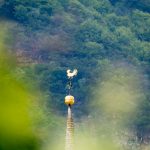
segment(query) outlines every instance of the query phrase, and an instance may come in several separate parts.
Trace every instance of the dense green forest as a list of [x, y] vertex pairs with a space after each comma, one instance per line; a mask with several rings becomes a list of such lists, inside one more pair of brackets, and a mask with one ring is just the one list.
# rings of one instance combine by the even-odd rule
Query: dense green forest
[[[150, 0], [22, 0], [4, 0], [0, 2], [0, 13], [2, 22], [8, 24], [10, 31], [11, 38], [8, 39], [8, 48], [17, 58], [17, 63], [19, 64], [18, 73], [18, 80], [23, 80], [28, 87], [28, 83], [32, 85], [31, 89], [35, 88], [43, 93], [44, 98], [48, 100], [48, 106], [58, 114], [65, 114], [66, 110], [66, 106], [64, 104], [64, 98], [67, 93], [66, 85], [67, 81], [66, 72], [68, 68], [72, 69], [77, 68], [79, 72], [77, 77], [73, 81], [73, 88], [72, 93], [76, 99], [76, 104], [74, 107], [74, 115], [78, 118], [85, 116], [91, 115], [89, 108], [92, 100], [96, 93], [97, 84], [103, 84], [104, 80], [103, 81], [104, 71], [112, 77], [115, 69], [117, 72], [116, 76], [123, 76], [125, 82], [130, 82], [125, 78], [132, 78], [129, 73], [133, 72], [138, 75], [138, 84], [140, 85], [137, 90], [139, 90], [142, 94], [141, 99], [142, 103], [136, 114], [129, 125], [133, 126], [139, 139], [149, 139], [150, 131], [150, 54]], [[131, 72], [128, 70], [122, 73], [120, 68], [130, 68]], [[114, 81], [120, 84], [124, 84], [114, 76]], [[105, 82], [107, 83], [107, 77]]]

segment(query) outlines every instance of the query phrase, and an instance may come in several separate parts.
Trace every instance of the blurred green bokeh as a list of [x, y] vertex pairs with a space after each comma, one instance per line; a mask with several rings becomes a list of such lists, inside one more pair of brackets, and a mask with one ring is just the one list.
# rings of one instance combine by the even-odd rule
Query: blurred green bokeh
[[48, 111], [47, 105], [48, 105], [45, 97], [43, 93], [39, 91], [32, 85], [37, 85], [32, 81], [23, 73], [23, 69], [17, 63], [12, 51], [9, 51], [10, 48], [9, 43], [11, 45], [10, 41], [12, 42], [11, 38], [11, 34], [9, 31], [9, 25], [13, 25], [10, 23], [1, 23], [0, 26], [1, 30], [0, 31], [0, 150], [41, 150], [41, 149], [45, 150], [47, 146], [49, 150], [52, 143], [59, 137], [60, 133], [64, 127], [65, 123], [64, 124], [64, 119], [53, 113], [50, 109]]
[[9, 36], [9, 32], [7, 32], [7, 28], [3, 23], [0, 27], [1, 27], [0, 36], [0, 149], [3, 150], [35, 150], [39, 149], [39, 138], [35, 132], [33, 126], [33, 121], [30, 113], [31, 105], [34, 105], [31, 103], [32, 99], [32, 95], [28, 93], [23, 84], [17, 80], [17, 76], [15, 76], [13, 72], [15, 69], [15, 62], [12, 58], [7, 50], [7, 46], [5, 44], [5, 40], [6, 36]]

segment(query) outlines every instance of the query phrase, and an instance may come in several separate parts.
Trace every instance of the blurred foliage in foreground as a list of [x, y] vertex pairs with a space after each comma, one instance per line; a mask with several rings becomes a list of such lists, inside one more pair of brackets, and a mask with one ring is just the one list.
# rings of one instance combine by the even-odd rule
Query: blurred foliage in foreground
[[143, 82], [144, 78], [140, 71], [136, 68], [127, 64], [123, 63], [119, 63], [115, 65], [111, 64], [107, 65], [107, 69], [104, 71], [101, 79], [97, 81], [97, 86], [92, 90], [93, 94], [92, 95], [92, 99], [89, 106], [90, 116], [82, 118], [79, 124], [75, 142], [76, 142], [75, 146], [77, 150], [83, 150], [81, 149], [92, 150], [90, 149], [97, 150], [148, 150], [150, 147], [148, 140], [142, 143], [136, 133], [136, 127], [135, 125], [137, 120], [138, 120], [140, 108], [142, 104], [142, 101], [145, 97], [143, 89], [141, 82]]
[[[16, 64], [14, 59], [11, 54], [7, 49], [5, 42], [6, 38], [9, 34], [7, 30], [6, 24], [2, 24], [0, 27], [2, 29], [0, 32], [0, 150], [40, 150], [48, 140], [49, 144], [52, 140], [52, 136], [56, 137], [55, 136], [53, 130], [57, 128], [62, 119], [58, 119], [58, 117], [47, 110], [46, 106], [46, 102], [43, 97], [42, 99], [42, 95], [33, 89], [29, 92], [29, 83], [25, 87], [25, 83], [19, 79], [19, 75], [22, 76], [16, 72], [19, 68]], [[27, 82], [30, 82], [29, 79]]]
[[8, 57], [6, 53], [6, 48], [4, 45], [4, 36], [5, 32], [3, 32], [3, 34], [1, 29], [0, 40], [0, 86], [0, 134], [0, 149], [3, 150], [18, 150], [20, 149], [25, 150], [29, 149], [34, 150], [38, 149], [38, 136], [34, 133], [33, 129], [33, 125], [29, 112], [29, 108], [31, 107], [29, 103], [29, 99], [31, 99], [31, 96], [23, 86], [23, 84], [17, 81], [13, 73], [14, 68], [15, 70], [15, 64], [14, 66], [13, 60], [9, 59], [9, 55]]

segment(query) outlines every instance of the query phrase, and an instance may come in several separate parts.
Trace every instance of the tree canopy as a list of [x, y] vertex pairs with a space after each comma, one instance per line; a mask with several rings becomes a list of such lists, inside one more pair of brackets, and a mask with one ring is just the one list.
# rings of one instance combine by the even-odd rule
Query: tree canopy
[[[150, 0], [77, 0], [4, 0], [0, 6], [1, 17], [13, 21], [12, 35], [14, 35], [14, 39], [12, 51], [18, 56], [18, 61], [22, 64], [21, 68], [26, 75], [33, 81], [38, 81], [39, 89], [46, 94], [51, 104], [60, 111], [64, 112], [65, 107], [63, 104], [63, 99], [66, 93], [66, 84], [67, 80], [65, 71], [69, 68], [73, 69], [76, 68], [79, 70], [79, 75], [74, 79], [73, 94], [76, 95], [77, 103], [75, 107], [77, 111], [76, 115], [81, 116], [89, 113], [88, 110], [88, 106], [84, 105], [84, 104], [91, 101], [91, 96], [98, 79], [102, 77], [102, 72], [106, 70], [109, 65], [118, 63], [119, 62], [132, 65], [136, 68], [141, 69], [144, 77], [146, 77], [148, 83], [143, 82], [141, 83], [145, 91], [145, 98], [143, 98], [143, 105], [137, 114], [139, 115], [141, 119], [134, 122], [135, 128], [137, 129], [138, 135], [144, 137], [145, 134], [150, 131], [149, 120], [150, 110], [150, 96], [148, 91], [150, 88], [150, 36]], [[78, 107], [81, 105], [85, 107]]]

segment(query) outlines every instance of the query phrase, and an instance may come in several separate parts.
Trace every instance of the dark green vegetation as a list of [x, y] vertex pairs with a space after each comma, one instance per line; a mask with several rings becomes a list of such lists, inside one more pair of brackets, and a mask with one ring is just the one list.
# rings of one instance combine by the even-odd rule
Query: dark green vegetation
[[59, 111], [65, 112], [64, 97], [66, 94], [66, 69], [70, 68], [72, 69], [77, 68], [79, 71], [78, 77], [74, 79], [74, 88], [73, 93], [76, 97], [77, 103], [74, 108], [77, 116], [88, 114], [87, 102], [90, 102], [91, 91], [93, 90], [98, 78], [101, 77], [101, 73], [106, 69], [107, 65], [117, 62], [122, 62], [127, 65], [131, 65], [142, 70], [145, 81], [142, 86], [145, 90], [145, 97], [143, 100], [143, 105], [139, 111], [138, 118], [134, 125], [138, 132], [139, 137], [143, 137], [150, 134], [150, 96], [149, 92], [150, 88], [150, 11], [150, 0], [76, 0], [4, 0], [0, 6], [1, 17], [6, 18], [13, 21], [13, 26], [12, 33], [14, 37], [13, 52], [17, 54], [20, 64], [22, 64], [22, 70], [26, 76], [25, 81], [29, 79], [33, 81], [32, 85], [38, 87], [43, 92], [44, 92], [51, 105]]

